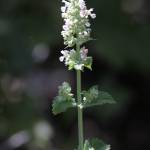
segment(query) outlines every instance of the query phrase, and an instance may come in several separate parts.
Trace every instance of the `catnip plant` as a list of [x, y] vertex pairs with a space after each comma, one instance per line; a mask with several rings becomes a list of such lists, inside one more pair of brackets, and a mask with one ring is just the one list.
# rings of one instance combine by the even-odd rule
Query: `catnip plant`
[[105, 144], [104, 142], [98, 139], [88, 140], [84, 140], [83, 127], [83, 110], [89, 107], [106, 104], [111, 104], [115, 103], [111, 95], [103, 91], [99, 91], [98, 86], [93, 86], [87, 90], [81, 90], [81, 74], [85, 68], [92, 70], [92, 57], [88, 55], [88, 49], [83, 44], [93, 39], [90, 37], [91, 29], [90, 19], [95, 19], [97, 14], [93, 13], [93, 8], [88, 9], [84, 0], [62, 0], [63, 5], [61, 8], [61, 14], [64, 21], [63, 30], [60, 34], [63, 36], [65, 48], [64, 50], [61, 50], [60, 62], [64, 62], [65, 66], [67, 66], [69, 71], [74, 69], [76, 71], [77, 91], [76, 96], [72, 93], [70, 84], [66, 82], [62, 83], [59, 87], [58, 94], [54, 99], [52, 106], [52, 110], [54, 115], [60, 114], [61, 113], [67, 111], [68, 108], [77, 108], [78, 122], [78, 145], [77, 150], [110, 150], [110, 145]]

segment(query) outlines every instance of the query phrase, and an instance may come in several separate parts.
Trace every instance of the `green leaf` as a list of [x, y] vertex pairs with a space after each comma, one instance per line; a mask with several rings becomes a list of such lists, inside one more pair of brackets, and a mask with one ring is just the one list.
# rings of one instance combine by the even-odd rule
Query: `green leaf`
[[95, 150], [110, 150], [110, 145], [105, 144], [103, 141], [96, 138], [97, 139], [92, 139], [90, 143], [91, 145], [94, 149]]
[[68, 101], [62, 97], [61, 96], [57, 96], [54, 101], [52, 107], [53, 105], [53, 109], [52, 110], [54, 115], [56, 115], [60, 113], [64, 112], [68, 109], [76, 106], [76, 103], [73, 101]]
[[98, 88], [98, 86], [95, 86], [91, 87], [88, 91], [84, 91], [82, 92], [83, 98], [83, 107], [86, 107], [84, 108], [88, 107], [100, 105], [107, 104], [114, 104], [115, 102], [112, 96], [108, 93], [103, 91], [99, 91]]
[[54, 115], [56, 115], [60, 113], [64, 112], [69, 108], [75, 107], [76, 105], [75, 98], [73, 98], [73, 94], [71, 93], [71, 89], [70, 85], [66, 82], [65, 82], [60, 86], [59, 87], [58, 96], [55, 97], [52, 105], [52, 111]]
[[74, 67], [74, 63], [70, 63], [68, 66], [68, 70], [72, 70]]
[[97, 139], [93, 139], [90, 141], [86, 140], [84, 144], [84, 146], [83, 150], [110, 150], [110, 145], [105, 144], [102, 140]]

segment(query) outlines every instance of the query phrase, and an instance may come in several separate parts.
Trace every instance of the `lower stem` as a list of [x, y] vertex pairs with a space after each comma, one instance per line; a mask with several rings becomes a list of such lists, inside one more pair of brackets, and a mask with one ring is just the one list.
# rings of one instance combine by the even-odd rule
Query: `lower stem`
[[[77, 95], [78, 107], [79, 105], [78, 110], [78, 134], [79, 138], [78, 136], [79, 144], [79, 150], [83, 150], [84, 137], [83, 136], [83, 112], [81, 104], [82, 103], [81, 94], [81, 71], [79, 70], [77, 70]], [[80, 55], [80, 46], [77, 46], [77, 51]]]
[[83, 133], [83, 111], [81, 106], [80, 108], [81, 100], [81, 71], [77, 71], [77, 91], [78, 105], [79, 106], [78, 109], [78, 129], [79, 143], [79, 150], [83, 150], [83, 140], [84, 142]]

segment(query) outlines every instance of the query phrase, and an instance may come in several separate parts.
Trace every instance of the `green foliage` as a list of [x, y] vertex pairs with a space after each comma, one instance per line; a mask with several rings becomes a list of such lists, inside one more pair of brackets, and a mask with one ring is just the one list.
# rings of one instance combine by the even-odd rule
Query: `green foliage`
[[103, 91], [99, 91], [98, 88], [98, 86], [95, 86], [91, 87], [88, 91], [84, 91], [82, 92], [83, 98], [83, 107], [88, 107], [100, 105], [107, 104], [114, 104], [115, 102], [112, 96], [108, 93]]
[[90, 142], [92, 147], [94, 147], [94, 150], [110, 150], [110, 145], [105, 144], [103, 141], [96, 138], [97, 139], [92, 139], [91, 142]]
[[[68, 70], [76, 69], [77, 70], [82, 70], [83, 72], [84, 68], [85, 67], [91, 70], [92, 68], [91, 69], [92, 63], [92, 57], [87, 57], [87, 54], [86, 53], [82, 54], [81, 55], [81, 51], [80, 54], [76, 51], [73, 49], [69, 51], [65, 50], [60, 52], [64, 55], [60, 57], [60, 61], [62, 62], [64, 61], [66, 66], [68, 66]], [[82, 55], [84, 56], [81, 56]]]
[[98, 139], [93, 139], [90, 141], [86, 140], [84, 144], [84, 146], [83, 150], [110, 150], [110, 145], [105, 144], [104, 142]]
[[[58, 114], [64, 112], [69, 108], [72, 108], [77, 106], [77, 104], [74, 97], [73, 96], [72, 92], [71, 94], [71, 89], [70, 85], [66, 82], [64, 82], [59, 88], [58, 96], [55, 97], [53, 103], [52, 108], [53, 106], [52, 112], [53, 110], [53, 114], [57, 115]], [[108, 93], [103, 91], [99, 91], [98, 88], [98, 86], [92, 86], [88, 91], [84, 91], [82, 92], [83, 98], [82, 104], [83, 108], [95, 106], [99, 105], [108, 104], [114, 104], [115, 102], [111, 95]]]
[[59, 85], [59, 89], [58, 96], [55, 97], [53, 103], [52, 108], [53, 106], [52, 110], [54, 115], [55, 114], [56, 115], [62, 112], [64, 112], [69, 108], [75, 107], [76, 105], [75, 99], [73, 98], [73, 94], [71, 93], [71, 89], [70, 85], [66, 82], [64, 82], [60, 87]]
[[74, 68], [75, 70], [76, 68], [77, 67], [75, 66], [80, 65], [78, 55], [76, 51], [70, 51], [70, 56], [68, 60], [68, 69], [71, 70]]

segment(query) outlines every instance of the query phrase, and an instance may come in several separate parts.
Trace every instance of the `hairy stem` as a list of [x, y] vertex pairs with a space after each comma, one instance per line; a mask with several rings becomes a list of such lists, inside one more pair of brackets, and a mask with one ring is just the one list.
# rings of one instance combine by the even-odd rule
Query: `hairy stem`
[[[78, 110], [78, 134], [79, 138], [78, 136], [79, 144], [79, 150], [83, 150], [84, 137], [83, 136], [83, 111], [81, 106], [80, 108], [81, 102], [82, 104], [81, 93], [81, 71], [79, 70], [77, 70], [77, 95], [78, 107], [79, 105]], [[77, 45], [76, 48], [79, 56], [80, 58], [80, 45]]]

